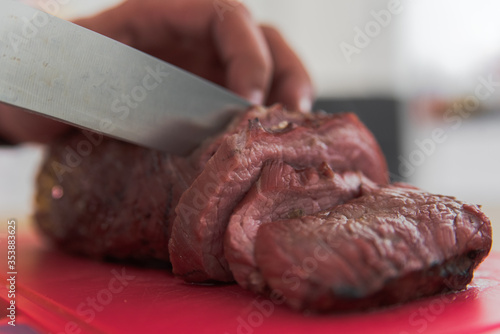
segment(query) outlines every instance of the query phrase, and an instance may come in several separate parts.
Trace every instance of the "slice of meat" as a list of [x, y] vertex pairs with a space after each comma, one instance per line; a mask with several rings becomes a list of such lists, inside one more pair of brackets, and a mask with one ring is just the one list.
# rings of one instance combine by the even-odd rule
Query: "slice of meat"
[[263, 224], [282, 219], [297, 218], [315, 213], [342, 203], [346, 201], [359, 196], [363, 177], [361, 173], [351, 172], [346, 172], [342, 174], [334, 173], [327, 164], [322, 164], [319, 169], [309, 168], [297, 170], [281, 161], [271, 161], [264, 164], [260, 177], [233, 212], [225, 234], [224, 254], [235, 280], [244, 288], [257, 292], [262, 292], [264, 283], [260, 278], [254, 258], [254, 243], [258, 228]]
[[[169, 162], [169, 167], [175, 176], [175, 182], [173, 182], [172, 199], [172, 204], [175, 209], [180, 197], [185, 192], [204, 169], [206, 164], [217, 151], [223, 142], [233, 135], [241, 133], [247, 130], [249, 121], [258, 119], [263, 126], [273, 131], [277, 131], [285, 129], [291, 124], [297, 124], [312, 123], [319, 117], [327, 117], [321, 113], [315, 114], [288, 111], [280, 105], [276, 105], [266, 108], [257, 106], [249, 109], [234, 118], [223, 132], [213, 138], [209, 138], [187, 157], [171, 156]], [[172, 210], [169, 217], [169, 221], [174, 222], [176, 215], [175, 210]], [[169, 224], [170, 228], [173, 225]]]
[[354, 114], [338, 114], [334, 115], [320, 115], [297, 124], [290, 124], [284, 129], [279, 128], [275, 131], [263, 128], [258, 119], [251, 121], [246, 131], [227, 137], [189, 188], [182, 195], [176, 208], [176, 218], [173, 225], [169, 248], [174, 273], [189, 281], [197, 282], [210, 280], [221, 281], [232, 281], [233, 277], [223, 253], [223, 237], [232, 212], [259, 176], [264, 162], [271, 160], [282, 161], [296, 168], [318, 167], [324, 162], [331, 166], [335, 172], [352, 171], [360, 171], [377, 183], [387, 183], [388, 179], [386, 162], [378, 145], [372, 135]]
[[420, 297], [446, 291], [463, 289], [472, 279], [473, 271], [487, 255], [491, 247], [491, 225], [488, 219], [477, 206], [464, 204], [451, 197], [430, 194], [407, 187], [393, 186], [377, 187], [363, 187], [362, 196], [347, 203], [316, 214], [294, 219], [282, 220], [262, 225], [258, 231], [255, 244], [255, 259], [261, 275], [260, 279], [268, 284], [268, 292], [281, 294], [289, 305], [296, 309], [309, 309], [321, 311], [358, 309], [401, 302]]

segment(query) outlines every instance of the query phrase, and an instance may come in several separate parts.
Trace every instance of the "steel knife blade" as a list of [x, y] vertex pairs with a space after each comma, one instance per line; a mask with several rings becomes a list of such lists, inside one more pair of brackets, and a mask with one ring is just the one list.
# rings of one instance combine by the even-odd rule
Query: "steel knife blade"
[[233, 114], [250, 106], [249, 102], [223, 88], [156, 58], [111, 39], [13, 0], [0, 0], [0, 102], [21, 108], [106, 135], [151, 148], [178, 154], [187, 154], [205, 138], [220, 131]]

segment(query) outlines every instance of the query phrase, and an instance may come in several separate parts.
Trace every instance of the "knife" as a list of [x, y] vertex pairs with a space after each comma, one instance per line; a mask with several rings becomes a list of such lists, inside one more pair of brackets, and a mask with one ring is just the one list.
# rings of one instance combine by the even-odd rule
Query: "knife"
[[249, 102], [223, 88], [156, 58], [111, 39], [13, 0], [0, 0], [0, 102], [7, 104], [135, 144], [176, 154], [186, 155], [204, 139], [221, 131], [235, 113], [250, 106]]

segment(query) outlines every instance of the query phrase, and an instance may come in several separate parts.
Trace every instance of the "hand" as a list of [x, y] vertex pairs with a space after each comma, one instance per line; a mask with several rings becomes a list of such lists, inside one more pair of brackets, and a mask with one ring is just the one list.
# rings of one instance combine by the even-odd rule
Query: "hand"
[[[254, 22], [246, 8], [237, 0], [129, 0], [121, 5], [93, 17], [77, 20], [77, 24], [105, 35], [155, 56], [228, 88], [255, 104], [284, 103], [288, 109], [309, 111], [312, 103], [313, 92], [311, 81], [302, 63], [285, 41], [278, 31], [271, 27], [259, 26]], [[67, 125], [33, 115], [0, 105], [0, 135], [14, 142], [33, 140], [46, 142], [60, 135], [69, 129]]]

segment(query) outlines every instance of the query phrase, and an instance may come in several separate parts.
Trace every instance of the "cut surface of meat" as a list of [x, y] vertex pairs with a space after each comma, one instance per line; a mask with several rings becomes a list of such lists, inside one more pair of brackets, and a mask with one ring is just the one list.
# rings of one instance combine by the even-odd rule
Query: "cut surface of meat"
[[261, 277], [271, 291], [279, 291], [289, 305], [296, 309], [333, 310], [349, 310], [401, 302], [443, 291], [463, 289], [471, 281], [473, 271], [487, 255], [491, 247], [491, 225], [487, 217], [475, 206], [462, 203], [451, 197], [434, 195], [406, 187], [390, 186], [380, 187], [371, 185], [364, 187], [361, 196], [346, 203], [312, 215], [262, 225], [258, 230], [255, 245], [255, 258]]
[[271, 131], [264, 129], [258, 120], [250, 121], [247, 130], [227, 138], [208, 162], [202, 172], [182, 195], [176, 208], [176, 216], [173, 225], [169, 248], [174, 273], [190, 281], [199, 282], [211, 280], [218, 281], [234, 281], [223, 251], [223, 240], [226, 227], [233, 210], [259, 176], [264, 163], [270, 160], [282, 161], [297, 168], [317, 167], [326, 162], [334, 171], [360, 171], [375, 182], [385, 184], [388, 180], [386, 162], [374, 138], [353, 114], [338, 114], [330, 116], [319, 116], [313, 121], [305, 122], [299, 126], [288, 126], [285, 130]]
[[361, 190], [362, 174], [354, 172], [334, 173], [326, 164], [322, 164], [319, 169], [309, 168], [298, 171], [283, 162], [273, 161], [264, 165], [259, 179], [234, 210], [225, 233], [225, 240], [224, 251], [235, 280], [243, 287], [258, 292], [262, 292], [263, 288], [254, 258], [254, 245], [257, 231], [261, 225], [278, 220], [296, 218], [312, 214], [343, 203], [348, 200], [359, 196]]

